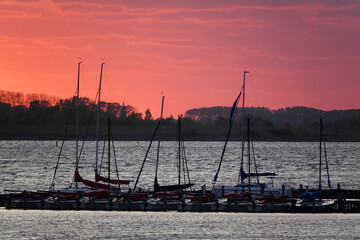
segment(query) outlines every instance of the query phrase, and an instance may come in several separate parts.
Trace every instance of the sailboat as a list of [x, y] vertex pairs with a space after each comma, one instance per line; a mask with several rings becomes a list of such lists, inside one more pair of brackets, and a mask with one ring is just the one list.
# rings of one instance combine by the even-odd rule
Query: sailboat
[[[181, 134], [180, 127], [181, 125], [180, 116], [178, 121], [179, 127], [179, 148], [178, 171], [178, 184], [168, 185], [162, 185], [164, 186], [159, 185], [158, 180], [159, 155], [160, 151], [161, 140], [159, 136], [157, 151], [156, 164], [155, 171], [154, 184], [154, 188], [153, 193], [162, 192], [180, 191], [189, 188], [194, 185], [194, 183], [190, 183], [190, 179], [188, 175], [188, 182], [186, 183], [181, 183], [181, 172], [180, 170], [182, 165], [181, 162], [181, 153], [183, 153], [184, 149], [185, 148], [181, 148]], [[164, 96], [162, 96], [161, 115], [158, 123], [154, 133], [151, 140], [144, 159], [141, 167], [133, 190], [135, 191], [136, 187], [144, 166], [147, 157], [156, 134], [159, 130], [159, 135], [161, 135], [161, 126], [163, 116]]]
[[[213, 180], [213, 187], [212, 191], [216, 196], [217, 199], [221, 199], [227, 194], [233, 194], [236, 192], [241, 195], [237, 197], [243, 197], [248, 198], [247, 194], [241, 194], [238, 192], [250, 192], [253, 194], [263, 194], [284, 195], [286, 190], [284, 189], [276, 189], [267, 187], [264, 183], [259, 184], [250, 183], [250, 177], [269, 176], [275, 176], [277, 173], [264, 172], [266, 173], [250, 173], [250, 163], [249, 166], [248, 173], [245, 172], [244, 167], [244, 159], [245, 143], [244, 139], [245, 119], [245, 80], [246, 76], [249, 72], [244, 70], [243, 81], [243, 85], [241, 90], [239, 94], [233, 104], [230, 114], [230, 122], [228, 131], [218, 168]], [[242, 95], [243, 104], [242, 109], [242, 134], [241, 161], [239, 175], [238, 180], [238, 184], [234, 186], [216, 186], [217, 181], [224, 157], [226, 149], [227, 143], [229, 139], [233, 124], [238, 104]], [[249, 179], [249, 183], [244, 183], [244, 181], [247, 177]], [[250, 141], [248, 146], [249, 150], [249, 160], [250, 158]]]
[[[55, 190], [54, 186], [54, 182], [56, 175], [63, 147], [65, 140], [66, 130], [64, 136], [57, 161], [49, 191], [48, 192], [50, 196], [46, 203], [45, 207], [50, 209], [54, 208], [63, 209], [72, 209], [72, 205], [82, 197], [91, 194], [89, 195], [100, 197], [108, 196], [109, 186], [105, 184], [97, 183], [93, 181], [82, 178], [78, 170], [78, 166], [81, 154], [82, 147], [79, 153], [79, 109], [79, 100], [80, 78], [80, 70], [81, 62], [78, 63], [77, 86], [76, 95], [74, 98], [75, 107], [76, 111], [76, 127], [75, 132], [76, 138], [75, 169], [74, 173], [73, 182], [75, 182], [75, 187], [70, 186], [70, 187], [59, 190]], [[83, 183], [85, 187], [79, 187], [77, 183]], [[62, 203], [56, 207], [58, 201], [60, 203], [60, 199], [63, 199]]]
[[[8, 206], [11, 208], [18, 208], [16, 207], [24, 208], [47, 209], [77, 209], [74, 205], [79, 206], [79, 200], [85, 197], [98, 198], [108, 198], [110, 194], [111, 184], [129, 184], [129, 181], [125, 180], [109, 180], [110, 178], [101, 177], [99, 174], [95, 174], [95, 181], [85, 179], [80, 175], [78, 167], [82, 149], [79, 152], [79, 139], [78, 135], [79, 123], [79, 116], [78, 112], [79, 104], [80, 68], [82, 62], [78, 62], [77, 87], [76, 94], [74, 97], [71, 112], [74, 106], [76, 110], [76, 130], [75, 128], [76, 142], [75, 167], [73, 181], [76, 187], [69, 186], [71, 187], [56, 190], [54, 184], [57, 171], [68, 128], [66, 128], [59, 154], [50, 186], [48, 191], [27, 192], [25, 191], [20, 196], [20, 202], [18, 205], [15, 200]], [[101, 88], [101, 80], [103, 67], [103, 63], [101, 66], [100, 83], [99, 92]], [[77, 183], [81, 183], [85, 186], [81, 187]], [[100, 92], [99, 94], [98, 103], [100, 103]], [[70, 114], [67, 125], [68, 127], [70, 120]], [[106, 182], [101, 184], [99, 181]], [[98, 119], [98, 125], [99, 123], [99, 117]], [[85, 137], [83, 143], [85, 142]]]
[[[98, 96], [97, 101], [98, 99], [97, 110], [97, 116], [96, 139], [96, 159], [94, 173], [95, 171], [95, 181], [87, 180], [82, 178], [79, 173], [78, 168], [79, 159], [77, 159], [77, 162], [74, 177], [74, 181], [77, 186], [77, 183], [82, 183], [87, 186], [96, 189], [103, 189], [109, 191], [110, 191], [111, 186], [110, 184], [120, 185], [123, 184], [127, 185], [131, 182], [129, 180], [111, 179], [110, 178], [110, 173], [109, 171], [108, 177], [104, 177], [99, 174], [98, 171], [98, 165], [99, 139], [100, 117], [101, 94], [102, 75], [104, 63], [101, 64], [100, 78], [98, 92]], [[108, 143], [109, 151], [108, 155], [110, 160], [110, 134], [111, 136], [110, 127], [110, 118], [109, 120], [109, 128], [108, 126], [109, 131], [108, 135], [109, 139], [109, 145]], [[110, 172], [110, 165], [108, 168]], [[102, 182], [104, 183], [99, 183]]]
[[[17, 198], [12, 201], [7, 202], [6, 205], [7, 208], [43, 209], [45, 205], [50, 205], [46, 207], [51, 209], [53, 204], [57, 199], [60, 203], [60, 199], [73, 200], [79, 195], [84, 193], [88, 191], [88, 189], [84, 189], [72, 188], [64, 188], [59, 190], [55, 190], [55, 183], [54, 183], [59, 163], [67, 132], [67, 128], [66, 128], [57, 161], [51, 183], [48, 191], [39, 190], [35, 192], [29, 192], [25, 190], [20, 193]], [[81, 61], [78, 63], [77, 80], [77, 84], [76, 93], [72, 102], [71, 113], [75, 104], [76, 110], [76, 158], [75, 156], [76, 165], [77, 167], [78, 159], [78, 116], [79, 94], [80, 72]], [[61, 205], [62, 209], [71, 207], [71, 202], [70, 205], [68, 204], [64, 207], [64, 204]], [[67, 125], [68, 126], [70, 121], [70, 117], [69, 117]], [[58, 209], [60, 209], [60, 205], [59, 203]]]
[[310, 192], [306, 191], [306, 192], [299, 195], [300, 200], [295, 203], [295, 211], [308, 212], [329, 212], [333, 210], [331, 205], [334, 205], [334, 200], [330, 199], [322, 199], [322, 145], [324, 148], [324, 154], [327, 173], [327, 183], [330, 190], [331, 190], [331, 186], [330, 177], [327, 158], [325, 138], [324, 129], [322, 119], [320, 116], [320, 127], [319, 150], [319, 183], [318, 190], [314, 192]]
[[[181, 119], [179, 116], [178, 121], [178, 129], [179, 133], [178, 137], [179, 137], [178, 141], [179, 145], [178, 152], [178, 184], [160, 186], [158, 182], [158, 170], [159, 162], [160, 142], [161, 142], [160, 137], [158, 141], [157, 155], [156, 164], [156, 168], [154, 182], [154, 192], [164, 192], [181, 190], [192, 187], [194, 184], [190, 182], [189, 173], [188, 175], [187, 163], [186, 165], [186, 169], [188, 178], [188, 182], [183, 184], [181, 182], [181, 154], [185, 154], [184, 149], [181, 144], [183, 143], [182, 139], [181, 138]], [[162, 118], [163, 114], [164, 96], [162, 96], [162, 100], [161, 115], [159, 122], [160, 122], [160, 128], [161, 126]], [[184, 181], [185, 182], [185, 178]]]

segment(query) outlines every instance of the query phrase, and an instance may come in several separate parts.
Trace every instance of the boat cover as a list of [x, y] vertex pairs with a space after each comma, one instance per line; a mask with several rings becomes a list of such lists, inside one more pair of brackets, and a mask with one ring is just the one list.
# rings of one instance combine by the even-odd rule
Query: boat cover
[[309, 192], [301, 194], [299, 196], [300, 199], [305, 199], [309, 201], [313, 201], [311, 200], [319, 198], [321, 197], [321, 190], [314, 192]]
[[245, 173], [245, 172], [242, 167], [240, 170], [241, 178], [241, 180], [243, 180], [248, 177], [263, 176], [274, 176], [277, 174], [275, 173], [266, 172], [264, 173], [251, 173], [249, 174]]
[[157, 181], [155, 181], [154, 186], [154, 192], [162, 192], [169, 191], [182, 190], [190, 187], [194, 185], [194, 183], [182, 184], [178, 185], [180, 184], [170, 185], [160, 186]]
[[95, 180], [96, 182], [100, 181], [108, 183], [110, 182], [112, 184], [117, 184], [117, 185], [119, 184], [126, 185], [130, 184], [130, 180], [121, 180], [111, 179], [104, 177], [102, 177], [95, 169]]
[[106, 184], [99, 183], [88, 180], [83, 179], [80, 175], [78, 171], [78, 169], [76, 169], [75, 172], [74, 181], [76, 182], [80, 182], [86, 185], [87, 186], [95, 188], [108, 189], [110, 189], [110, 186]]

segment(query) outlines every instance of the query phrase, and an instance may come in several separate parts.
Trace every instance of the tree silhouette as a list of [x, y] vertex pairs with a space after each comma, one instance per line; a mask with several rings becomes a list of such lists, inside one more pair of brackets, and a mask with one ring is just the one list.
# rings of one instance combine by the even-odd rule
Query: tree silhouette
[[145, 115], [144, 120], [152, 120], [152, 115], [149, 108], [147, 108], [145, 112]]

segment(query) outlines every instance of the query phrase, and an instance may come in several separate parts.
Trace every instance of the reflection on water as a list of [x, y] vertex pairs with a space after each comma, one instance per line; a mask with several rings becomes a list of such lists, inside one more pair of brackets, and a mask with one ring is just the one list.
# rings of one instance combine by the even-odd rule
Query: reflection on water
[[[56, 145], [56, 141], [0, 141], [0, 192], [4, 189], [48, 189], [58, 156], [60, 144]], [[319, 157], [318, 143], [257, 142], [254, 144], [257, 164], [259, 171], [277, 172], [278, 176], [274, 180], [264, 177], [261, 181], [278, 186], [285, 185], [297, 187], [301, 184], [315, 188], [318, 184], [318, 167]], [[338, 182], [344, 188], [351, 189], [360, 188], [360, 181], [357, 176], [358, 158], [360, 143], [327, 143], [327, 150], [331, 180], [334, 188]], [[224, 142], [185, 142], [186, 151], [191, 179], [195, 182], [197, 188], [203, 185], [211, 186], [213, 178], [217, 169]], [[115, 142], [117, 160], [121, 178], [135, 180], [146, 152], [149, 142]], [[163, 142], [161, 146], [159, 169], [159, 184], [177, 184], [177, 142]], [[240, 166], [241, 146], [239, 142], [229, 142], [218, 180], [219, 185], [236, 183]], [[60, 161], [55, 183], [57, 188], [66, 187], [71, 183], [75, 164], [75, 143], [70, 141], [65, 143], [62, 157]], [[92, 179], [95, 162], [95, 142], [86, 142], [79, 165], [80, 172], [84, 177]], [[146, 189], [152, 187], [155, 169], [156, 149], [155, 143], [150, 152], [138, 185]], [[326, 186], [325, 164], [324, 166], [323, 185]], [[99, 154], [101, 160], [102, 153]]]
[[3, 222], [0, 226], [1, 235], [2, 239], [45, 239], [165, 239], [256, 239], [355, 239], [360, 238], [359, 227], [360, 215], [328, 214], [260, 214], [238, 213], [201, 213], [153, 212], [121, 212], [55, 211], [34, 211], [0, 210]]
[[[360, 239], [360, 231], [359, 227], [360, 215], [353, 214], [274, 214], [225, 213], [131, 212], [54, 211], [8, 210], [1, 209], [0, 238], [5, 239], [129, 239], [172, 239], [176, 238], [193, 239], [313, 239]], [[30, 190], [47, 189], [50, 184], [59, 151], [55, 141], [0, 141], [0, 191], [7, 189], [25, 189]], [[274, 186], [284, 184], [296, 187], [300, 184], [316, 187], [318, 179], [318, 143], [254, 142], [258, 171], [275, 171], [279, 175], [273, 180]], [[344, 188], [353, 189], [360, 187], [357, 164], [360, 143], [327, 143], [331, 179], [334, 187], [339, 182]], [[217, 168], [223, 146], [223, 142], [186, 142], [190, 175], [197, 188], [204, 184], [210, 186]], [[115, 142], [121, 178], [134, 180], [137, 175], [149, 142]], [[163, 142], [161, 148], [159, 172], [159, 183], [176, 183], [177, 142]], [[218, 180], [219, 184], [236, 184], [240, 159], [240, 143], [230, 142], [228, 147]], [[66, 187], [70, 184], [73, 174], [75, 162], [75, 142], [66, 142], [63, 156], [60, 160], [56, 181], [56, 188]], [[95, 142], [87, 142], [80, 163], [80, 172], [84, 176], [92, 179], [95, 160]], [[139, 187], [150, 188], [153, 182], [156, 153], [156, 146], [150, 153], [139, 183]], [[262, 177], [263, 181], [271, 184], [271, 179]], [[325, 174], [323, 185], [326, 185]]]

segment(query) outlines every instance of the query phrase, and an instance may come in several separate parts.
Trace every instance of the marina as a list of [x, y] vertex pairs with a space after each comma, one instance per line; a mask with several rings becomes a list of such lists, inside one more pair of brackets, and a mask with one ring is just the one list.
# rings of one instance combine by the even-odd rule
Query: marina
[[[310, 202], [304, 207], [296, 206], [296, 200], [292, 201], [289, 199], [281, 203], [272, 198], [267, 201], [260, 201], [258, 200], [250, 202], [246, 199], [234, 199], [231, 201], [224, 201], [211, 199], [211, 201], [196, 201], [192, 202], [191, 199], [184, 199], [184, 195], [191, 195], [198, 194], [198, 199], [206, 199], [201, 190], [197, 193], [193, 192], [184, 193], [180, 193], [179, 197], [168, 197], [165, 191], [163, 197], [154, 199], [149, 197], [151, 193], [142, 194], [143, 200], [136, 200], [140, 193], [126, 193], [122, 199], [108, 198], [84, 197], [79, 194], [76, 200], [70, 200], [62, 194], [54, 192], [36, 192], [27, 193], [26, 191], [18, 194], [4, 194], [0, 195], [0, 205], [8, 209], [39, 210], [89, 210], [112, 211], [161, 211], [198, 212], [246, 212], [291, 213], [360, 213], [360, 198], [347, 198], [347, 196], [359, 196], [360, 191], [356, 190], [348, 190], [338, 189], [333, 191], [324, 191], [324, 197], [331, 195], [334, 200], [329, 206], [320, 205], [314, 201]], [[301, 193], [301, 188], [297, 190]], [[211, 191], [207, 195], [211, 195]]]
[[[355, 200], [347, 201], [347, 194], [338, 187], [336, 196], [328, 194], [325, 199], [322, 192], [322, 159], [325, 159], [325, 165], [327, 176], [327, 187], [331, 190], [331, 185], [323, 124], [320, 117], [319, 161], [318, 168], [318, 188], [311, 192], [307, 186], [305, 190], [283, 185], [279, 188], [269, 187], [264, 183], [260, 182], [260, 178], [268, 177], [273, 178], [278, 174], [274, 172], [259, 172], [250, 127], [250, 115], [246, 119], [247, 125], [245, 134], [245, 79], [248, 72], [244, 70], [243, 86], [231, 109], [229, 128], [216, 173], [212, 183], [212, 189], [208, 189], [201, 183], [201, 191], [192, 187], [196, 184], [191, 182], [185, 151], [185, 144], [181, 134], [181, 121], [178, 117], [178, 142], [176, 170], [177, 178], [177, 184], [159, 185], [159, 168], [161, 144], [161, 134], [164, 103], [164, 96], [162, 96], [161, 113], [157, 126], [148, 147], [133, 188], [129, 187], [132, 180], [120, 180], [119, 171], [111, 127], [111, 120], [108, 116], [107, 130], [100, 160], [99, 140], [101, 93], [101, 87], [104, 63], [101, 64], [101, 68], [99, 86], [94, 105], [81, 147], [79, 147], [79, 105], [80, 71], [81, 61], [78, 65], [77, 91], [74, 97], [71, 110], [75, 107], [76, 128], [75, 155], [75, 169], [70, 186], [66, 188], [55, 190], [55, 183], [67, 131], [67, 127], [60, 149], [49, 190], [21, 191], [4, 189], [5, 194], [1, 194], [1, 204], [8, 209], [63, 210], [150, 211], [227, 212], [260, 212], [283, 213], [300, 213], [309, 212], [313, 213], [348, 212], [359, 212], [359, 202]], [[242, 122], [241, 155], [240, 168], [236, 185], [219, 187], [217, 183], [226, 154], [226, 150], [239, 103], [242, 98]], [[96, 103], [96, 117], [95, 180], [84, 179], [80, 174], [80, 161], [92, 115], [95, 110]], [[155, 174], [153, 187], [147, 190], [137, 187], [153, 142], [156, 137], [158, 143], [156, 149]], [[114, 158], [116, 178], [111, 177], [111, 157]], [[107, 177], [100, 175], [102, 169], [107, 172]], [[104, 158], [106, 146], [107, 141], [107, 162]], [[165, 181], [171, 182], [171, 178], [167, 177]], [[251, 178], [255, 178], [257, 182], [251, 182]], [[245, 171], [245, 161], [247, 166]]]
[[360, 184], [359, 171], [360, 149], [360, 47], [360, 4], [356, 1], [246, 1], [242, 0], [218, 1], [99, 1], [9, 0], [0, 2], [1, 16], [0, 119], [0, 239], [254, 239], [258, 240], [279, 239], [296, 240], [360, 239]]

